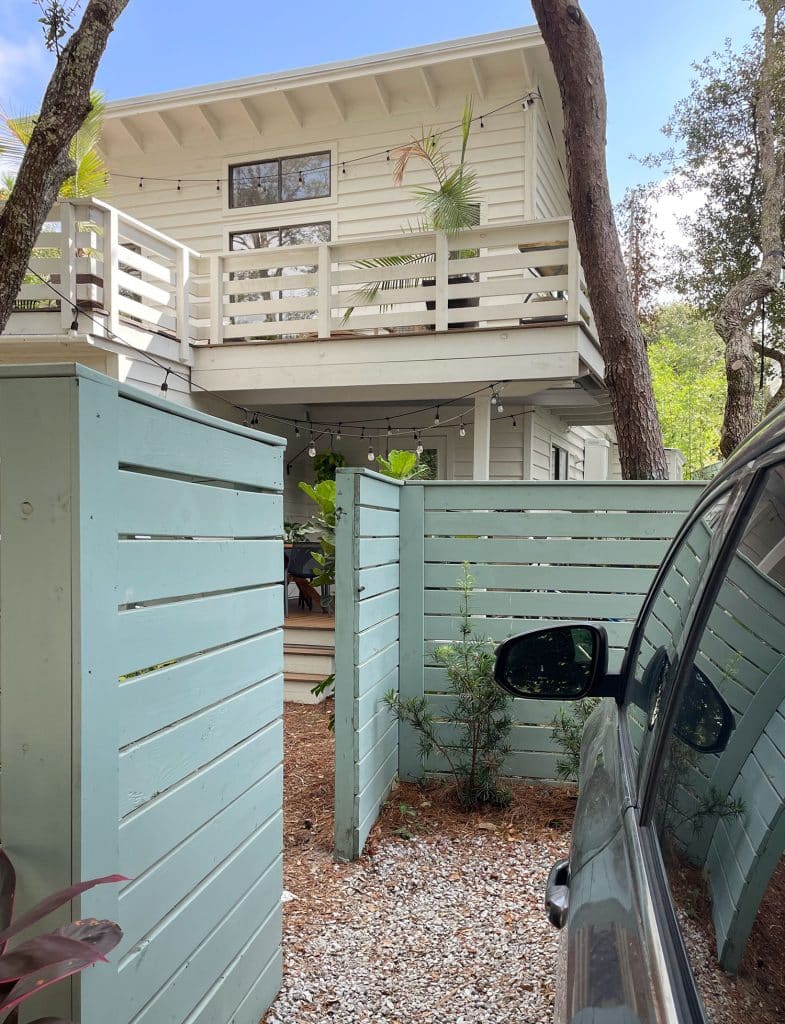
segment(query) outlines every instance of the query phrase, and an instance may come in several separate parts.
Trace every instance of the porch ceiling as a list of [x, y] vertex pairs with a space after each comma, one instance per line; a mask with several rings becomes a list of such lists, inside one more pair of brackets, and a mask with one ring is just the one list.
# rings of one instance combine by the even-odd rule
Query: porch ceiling
[[[436, 112], [444, 101], [454, 105], [456, 96], [473, 95], [477, 104], [509, 91], [511, 82], [520, 82], [521, 94], [541, 84], [546, 102], [555, 85], [541, 38], [535, 26], [348, 61], [114, 102], [108, 105], [102, 142], [108, 154], [157, 152], [163, 147], [174, 151], [201, 145], [206, 136], [223, 144], [235, 139], [247, 145], [249, 137], [268, 139], [273, 145], [277, 135], [315, 125], [338, 125], [350, 119], [392, 118], [431, 106]], [[560, 112], [558, 106], [551, 111], [552, 117]]]

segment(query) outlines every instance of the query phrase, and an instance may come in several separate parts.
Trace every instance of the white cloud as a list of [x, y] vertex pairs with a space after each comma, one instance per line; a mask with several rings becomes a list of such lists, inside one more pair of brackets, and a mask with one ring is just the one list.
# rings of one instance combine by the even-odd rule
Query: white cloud
[[42, 90], [50, 74], [52, 59], [46, 50], [40, 37], [31, 35], [21, 40], [13, 40], [0, 35], [0, 106], [11, 113], [21, 113], [28, 109], [29, 97]]
[[655, 228], [661, 233], [664, 247], [668, 247], [678, 244], [682, 244], [685, 240], [684, 234], [679, 224], [679, 220], [696, 212], [702, 205], [705, 199], [705, 194], [700, 190], [694, 190], [684, 194], [676, 194], [667, 190], [667, 182], [663, 182], [664, 187], [656, 203], [654, 214]]

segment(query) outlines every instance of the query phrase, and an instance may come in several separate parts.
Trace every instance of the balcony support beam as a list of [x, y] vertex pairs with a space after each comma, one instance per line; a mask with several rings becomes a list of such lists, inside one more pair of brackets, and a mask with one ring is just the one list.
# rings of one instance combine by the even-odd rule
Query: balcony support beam
[[490, 480], [491, 409], [491, 402], [490, 395], [484, 392], [474, 397], [473, 443], [473, 480]]

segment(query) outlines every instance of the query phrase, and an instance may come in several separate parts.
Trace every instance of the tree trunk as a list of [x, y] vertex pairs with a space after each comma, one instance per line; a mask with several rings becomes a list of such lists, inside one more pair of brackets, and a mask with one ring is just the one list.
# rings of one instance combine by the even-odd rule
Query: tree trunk
[[0, 215], [0, 334], [5, 329], [26, 272], [32, 250], [42, 226], [57, 198], [61, 186], [74, 169], [68, 154], [70, 143], [90, 109], [90, 92], [100, 60], [115, 22], [126, 6], [129, 0], [90, 0], [80, 24], [61, 52], [46, 91], [39, 116], [23, 158], [13, 190]]
[[764, 50], [758, 93], [755, 104], [755, 131], [764, 190], [761, 212], [760, 237], [762, 256], [760, 267], [732, 287], [720, 304], [713, 325], [725, 343], [727, 395], [720, 444], [721, 454], [727, 459], [754, 425], [755, 349], [752, 327], [758, 303], [777, 288], [783, 264], [783, 249], [781, 220], [785, 198], [785, 182], [782, 153], [776, 142], [773, 120], [773, 87], [776, 70], [775, 35], [775, 20], [778, 13], [785, 8], [785, 0], [758, 0], [758, 5], [765, 18], [764, 35]]
[[625, 479], [666, 479], [667, 468], [643, 336], [637, 318], [625, 269], [609, 191], [605, 154], [606, 136], [606, 101], [601, 52], [592, 27], [576, 3], [568, 0], [531, 0], [559, 84], [564, 115], [568, 181], [573, 222], [606, 369], [606, 382], [609, 390], [617, 434], [622, 474]]

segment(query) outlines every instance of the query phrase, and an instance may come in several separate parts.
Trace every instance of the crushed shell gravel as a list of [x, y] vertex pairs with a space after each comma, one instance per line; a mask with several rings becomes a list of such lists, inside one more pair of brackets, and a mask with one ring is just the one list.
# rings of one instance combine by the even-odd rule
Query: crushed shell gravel
[[284, 928], [284, 987], [265, 1017], [267, 1024], [301, 1024], [329, 1021], [339, 1024], [491, 1024], [541, 1024], [553, 1018], [553, 979], [559, 934], [548, 924], [543, 911], [544, 886], [550, 864], [566, 852], [567, 837], [537, 843], [485, 833], [463, 837], [383, 843], [375, 854], [354, 865], [333, 868], [344, 874], [330, 913], [311, 925]]

